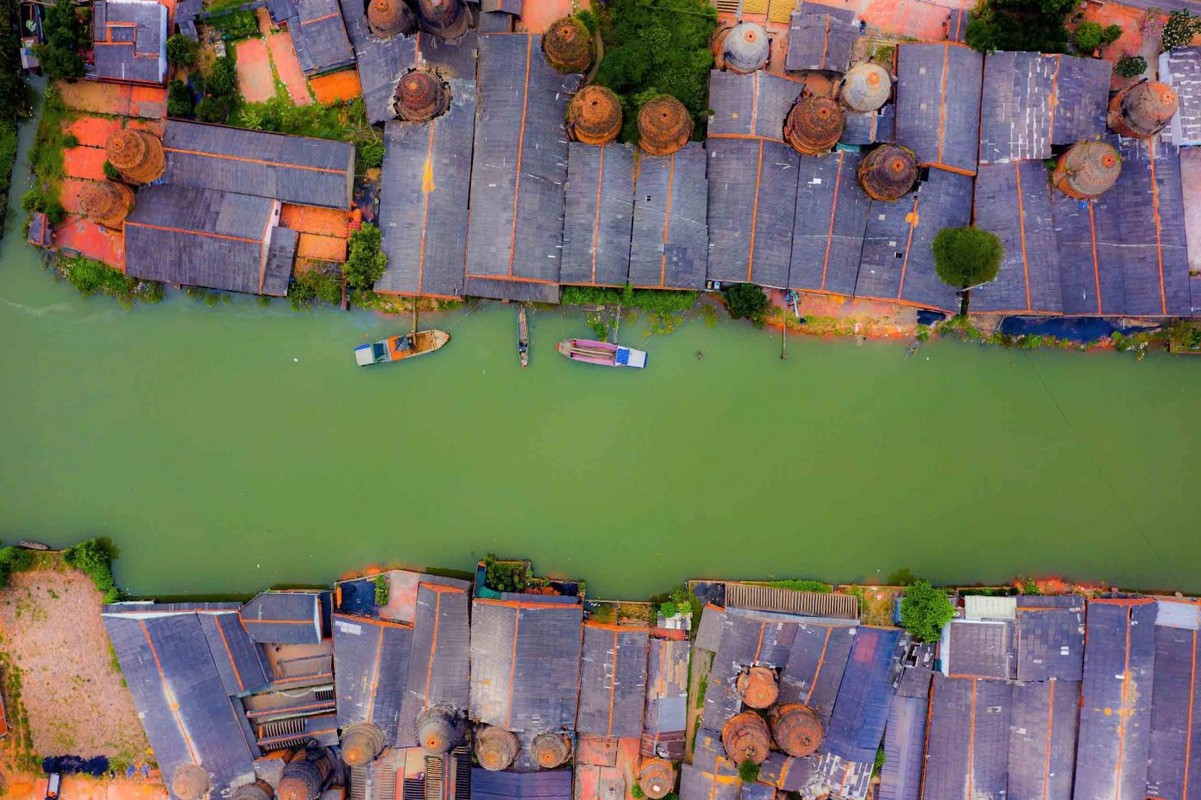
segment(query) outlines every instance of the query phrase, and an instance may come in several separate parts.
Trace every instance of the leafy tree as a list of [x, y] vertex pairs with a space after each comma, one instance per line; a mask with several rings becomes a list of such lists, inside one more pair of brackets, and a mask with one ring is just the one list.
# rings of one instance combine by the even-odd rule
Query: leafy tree
[[230, 97], [218, 97], [206, 96], [195, 106], [196, 117], [203, 122], [222, 123], [228, 118], [231, 108]]
[[1062, 53], [1068, 50], [1069, 35], [1064, 24], [1065, 17], [1075, 4], [1075, 0], [984, 0], [968, 26], [965, 37], [969, 46], [983, 53], [995, 50], [1034, 51], [1049, 53]]
[[23, 548], [8, 546], [0, 547], [0, 567], [9, 572], [19, 572], [27, 570], [31, 568], [33, 564], [33, 558], [31, 552]]
[[943, 282], [958, 289], [965, 288], [993, 280], [999, 271], [1003, 250], [1000, 239], [993, 233], [970, 227], [946, 228], [939, 231], [932, 245], [937, 273]]
[[213, 97], [233, 97], [236, 87], [236, 67], [234, 59], [228, 55], [216, 59], [210, 72], [206, 79], [205, 87], [208, 94]]
[[1115, 67], [1117, 74], [1123, 77], [1132, 78], [1142, 74], [1146, 71], [1147, 63], [1145, 59], [1141, 56], [1123, 56], [1117, 63]]
[[38, 47], [36, 52], [43, 71], [50, 78], [74, 79], [84, 76], [85, 66], [79, 53], [87, 37], [86, 26], [79, 16], [73, 0], [57, 0], [55, 4], [47, 9], [43, 21], [46, 43]]
[[195, 65], [199, 44], [182, 34], [174, 34], [167, 39], [166, 50], [169, 63], [178, 67], [189, 67]]
[[926, 580], [918, 580], [907, 587], [901, 604], [901, 614], [902, 626], [917, 639], [924, 642], [936, 641], [940, 637], [942, 629], [954, 616], [954, 608], [944, 592], [934, 588]]
[[1101, 44], [1109, 44], [1114, 42], [1121, 38], [1123, 31], [1122, 27], [1116, 24], [1112, 24], [1105, 27], [1102, 32], [1101, 39]]
[[[0, 121], [12, 121], [29, 116], [31, 110], [30, 95], [21, 70], [19, 50], [19, 39], [14, 26], [14, 18], [15, 4], [0, 4]], [[6, 186], [8, 172], [3, 169], [4, 161], [0, 159], [0, 187]]]
[[356, 152], [359, 163], [362, 169], [381, 168], [385, 153], [384, 145], [380, 142], [363, 142], [356, 147]]
[[763, 320], [763, 315], [769, 304], [769, 299], [760, 287], [753, 284], [746, 283], [731, 285], [725, 292], [731, 318], [747, 318], [760, 325]]
[[594, 8], [592, 12], [600, 14], [599, 23], [605, 53], [596, 75], [597, 83], [611, 89], [621, 98], [626, 122], [623, 132], [623, 141], [637, 141], [637, 113], [641, 98], [665, 93], [676, 97], [693, 116], [695, 138], [702, 137], [708, 117], [708, 76], [713, 61], [709, 43], [716, 26], [716, 10], [705, 0], [614, 0], [606, 5]]
[[1201, 33], [1201, 17], [1194, 16], [1186, 10], [1177, 10], [1171, 12], [1163, 27], [1161, 43], [1161, 52], [1188, 45], [1196, 34]]
[[1091, 54], [1100, 46], [1103, 34], [1102, 26], [1097, 23], [1089, 21], [1083, 21], [1078, 26], [1074, 35], [1075, 46], [1081, 54]]
[[387, 256], [380, 250], [382, 238], [380, 229], [374, 225], [364, 224], [360, 229], [351, 234], [349, 242], [349, 255], [343, 270], [347, 283], [352, 289], [370, 289], [382, 275], [387, 265]]
[[193, 93], [186, 83], [175, 79], [168, 86], [168, 100], [167, 111], [169, 117], [188, 117], [192, 115], [194, 107]]

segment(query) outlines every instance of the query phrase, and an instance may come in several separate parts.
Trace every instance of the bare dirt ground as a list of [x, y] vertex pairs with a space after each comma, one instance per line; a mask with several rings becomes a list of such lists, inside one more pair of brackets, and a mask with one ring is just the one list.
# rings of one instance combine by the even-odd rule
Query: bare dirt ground
[[119, 671], [101, 619], [101, 596], [86, 576], [55, 564], [53, 568], [15, 574], [0, 594], [0, 633], [8, 669], [20, 679], [19, 709], [8, 708], [10, 726], [22, 715], [30, 733], [26, 745], [37, 757], [53, 755], [108, 756], [117, 770], [149, 759], [149, 747], [130, 694]]

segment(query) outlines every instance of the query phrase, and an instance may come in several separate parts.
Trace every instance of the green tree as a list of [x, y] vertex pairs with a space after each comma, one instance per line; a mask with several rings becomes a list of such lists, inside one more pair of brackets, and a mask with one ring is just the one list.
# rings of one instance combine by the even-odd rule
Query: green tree
[[1103, 35], [1103, 29], [1100, 24], [1089, 21], [1082, 21], [1078, 26], [1074, 35], [1074, 41], [1077, 51], [1087, 55], [1093, 53], [1100, 46]]
[[1147, 61], [1141, 56], [1124, 56], [1116, 63], [1115, 70], [1119, 76], [1130, 78], [1136, 77], [1144, 73], [1147, 67]]
[[234, 95], [236, 87], [236, 65], [234, 59], [229, 56], [224, 56], [217, 59], [206, 78], [205, 87], [207, 93], [213, 97], [230, 97]]
[[768, 298], [761, 288], [753, 284], [745, 283], [731, 286], [725, 290], [729, 313], [732, 318], [747, 318], [757, 324], [762, 324], [764, 314], [770, 302]]
[[1163, 27], [1161, 43], [1161, 52], [1188, 45], [1196, 34], [1201, 32], [1201, 17], [1194, 16], [1186, 10], [1179, 10], [1171, 12]]
[[1115, 42], [1122, 36], [1123, 30], [1121, 26], [1116, 24], [1111, 24], [1104, 28], [1101, 35], [1101, 44], [1109, 44]]
[[968, 45], [982, 53], [995, 50], [1032, 51], [1050, 53], [1062, 53], [1068, 50], [1069, 35], [1064, 23], [1066, 16], [1075, 4], [1075, 0], [983, 0], [968, 26], [965, 37]]
[[385, 151], [384, 143], [371, 141], [358, 144], [356, 148], [356, 154], [361, 170], [376, 168], [381, 168], [384, 159]]
[[[24, 79], [21, 67], [19, 39], [15, 29], [15, 4], [4, 3], [0, 5], [0, 121], [14, 121], [29, 116], [32, 110], [29, 91]], [[0, 187], [6, 186], [8, 173], [3, 169], [4, 161], [0, 159]]]
[[194, 108], [193, 93], [184, 81], [174, 80], [169, 83], [167, 112], [169, 117], [188, 117], [192, 115]]
[[360, 229], [351, 234], [349, 242], [349, 255], [343, 271], [348, 287], [356, 289], [370, 289], [382, 275], [387, 266], [387, 256], [380, 250], [382, 238], [380, 229], [374, 225], [364, 224]]
[[174, 34], [167, 39], [166, 50], [169, 63], [177, 67], [189, 67], [195, 65], [199, 44], [182, 34]]
[[942, 629], [954, 616], [954, 608], [945, 593], [933, 587], [926, 580], [919, 580], [907, 586], [901, 605], [901, 616], [902, 626], [917, 639], [924, 642], [934, 642], [940, 637]]
[[198, 119], [204, 122], [217, 123], [222, 123], [226, 121], [231, 109], [231, 102], [229, 97], [216, 97], [208, 96], [203, 98], [195, 105], [195, 114]]
[[84, 76], [85, 66], [79, 53], [87, 38], [86, 26], [77, 13], [77, 8], [73, 0], [57, 0], [55, 4], [46, 10], [43, 21], [46, 43], [38, 47], [36, 52], [43, 71], [50, 78], [76, 79]]
[[971, 227], [943, 228], [936, 236], [932, 245], [937, 274], [943, 282], [958, 289], [962, 289], [991, 281], [998, 273], [1003, 253], [1001, 241], [994, 233]]

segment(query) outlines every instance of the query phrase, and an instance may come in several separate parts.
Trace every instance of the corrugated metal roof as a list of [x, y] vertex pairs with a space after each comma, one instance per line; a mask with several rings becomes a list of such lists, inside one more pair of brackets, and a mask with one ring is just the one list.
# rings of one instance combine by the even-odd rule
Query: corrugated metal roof
[[968, 620], [1016, 620], [1016, 597], [989, 596], [983, 595], [966, 595], [964, 599], [964, 618]]
[[351, 187], [354, 175], [354, 146], [344, 142], [247, 130], [182, 121], [173, 119], [168, 121], [163, 143], [167, 158], [165, 183], [270, 198], [289, 203], [348, 209], [351, 204]]
[[858, 598], [852, 595], [830, 592], [815, 592], [729, 581], [726, 585], [726, 602], [730, 607], [764, 611], [781, 612], [805, 616], [830, 617], [858, 620], [859, 614]]
[[639, 288], [700, 289], [704, 287], [708, 252], [706, 157], [701, 143], [690, 142], [671, 156], [641, 156], [636, 180], [630, 270], [630, 283]]
[[293, 644], [318, 644], [322, 638], [322, 625], [320, 603], [320, 593], [303, 591], [267, 591], [259, 594], [244, 605], [238, 615], [255, 643]]
[[298, 59], [304, 74], [309, 75], [325, 73], [353, 64], [355, 57], [342, 16], [338, 0], [292, 0], [297, 16], [288, 21]]
[[568, 143], [564, 121], [569, 100], [580, 78], [561, 74], [549, 66], [540, 51], [541, 36], [490, 34], [479, 36], [479, 100], [472, 169], [470, 218], [468, 232], [466, 270], [468, 278], [538, 282], [556, 285], [559, 280], [567, 171]]
[[1074, 800], [1141, 800], [1146, 796], [1149, 737], [1154, 672], [1156, 604], [1151, 600], [1093, 600], [1088, 603], [1086, 622], [1087, 629]]
[[933, 44], [902, 43], [898, 47], [898, 71], [896, 97], [898, 143], [914, 151], [920, 164], [936, 165], [973, 174], [976, 170], [980, 125], [981, 86], [983, 59], [980, 53], [951, 43]]
[[93, 7], [92, 45], [93, 61], [89, 74], [101, 80], [155, 84], [165, 83], [167, 66], [166, 51], [168, 8], [155, 0], [98, 0]]
[[785, 66], [786, 70], [825, 70], [845, 73], [849, 66], [853, 50], [860, 35], [858, 26], [832, 15], [811, 13], [812, 5], [807, 3], [806, 12], [794, 12], [791, 17]]
[[856, 152], [839, 151], [826, 157], [799, 156], [799, 175], [789, 279], [789, 287], [798, 290], [825, 291], [850, 295], [855, 292], [871, 203], [857, 181], [856, 174], [861, 158]]
[[423, 582], [418, 589], [416, 615], [404, 695], [398, 729], [398, 741], [402, 744], [417, 744], [416, 721], [421, 712], [434, 705], [464, 711], [468, 708], [470, 692], [470, 654], [469, 595], [465, 588], [447, 584]]
[[1052, 680], [1041, 682], [1019, 682], [1012, 685], [1011, 728], [1008, 759], [1009, 763], [1008, 796], [1012, 798], [1067, 798], [1071, 796], [1076, 751], [1080, 684], [1076, 681]]
[[901, 630], [860, 627], [855, 637], [827, 729], [823, 749], [847, 761], [872, 763], [882, 739], [894, 692], [891, 681], [895, 652], [901, 637]]
[[474, 83], [451, 79], [451, 105], [447, 113], [426, 123], [389, 122], [385, 127], [385, 155], [380, 200], [379, 225], [382, 232], [382, 250], [388, 255], [388, 266], [375, 288], [379, 291], [413, 294], [456, 296], [463, 294], [463, 268], [466, 246], [475, 103]]
[[643, 732], [643, 716], [647, 687], [648, 629], [626, 628], [589, 623], [584, 625], [579, 704], [575, 725], [577, 732], [617, 738], [638, 737]]
[[1201, 796], [1201, 748], [1196, 745], [1201, 735], [1201, 674], [1196, 667], [1201, 655], [1201, 642], [1196, 631], [1157, 625], [1155, 629], [1154, 681], [1151, 702], [1147, 793], [1147, 797], [1193, 799]]
[[921, 775], [924, 757], [927, 703], [925, 698], [907, 697], [898, 697], [893, 700], [886, 727], [884, 742], [885, 762], [880, 772], [879, 800], [918, 800], [921, 786]]
[[413, 632], [409, 626], [377, 619], [335, 614], [333, 620], [335, 694], [337, 701], [337, 724], [341, 729], [357, 723], [373, 723], [384, 732], [386, 743], [390, 746], [397, 743], [396, 736], [403, 689], [403, 678], [408, 668]]
[[613, 143], [598, 147], [573, 141], [569, 146], [568, 172], [560, 281], [566, 284], [623, 286], [629, 281], [629, 258], [631, 245], [635, 158], [632, 146]]

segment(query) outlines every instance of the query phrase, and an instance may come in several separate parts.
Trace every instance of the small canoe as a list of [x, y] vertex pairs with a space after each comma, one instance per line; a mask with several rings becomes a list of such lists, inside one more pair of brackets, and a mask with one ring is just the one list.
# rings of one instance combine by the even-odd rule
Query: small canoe
[[364, 344], [356, 347], [354, 351], [356, 362], [360, 367], [393, 362], [428, 354], [440, 349], [450, 341], [450, 334], [442, 330], [431, 329], [392, 337], [370, 344]]
[[29, 540], [18, 540], [17, 546], [25, 549], [41, 551], [49, 551], [49, 546], [43, 543]]
[[612, 367], [622, 367], [645, 368], [647, 359], [647, 352], [606, 342], [578, 339], [568, 339], [559, 343], [558, 350], [560, 354], [574, 361]]
[[529, 339], [527, 313], [525, 306], [519, 306], [518, 315], [518, 349], [520, 361], [522, 368], [527, 367], [529, 362]]

